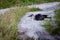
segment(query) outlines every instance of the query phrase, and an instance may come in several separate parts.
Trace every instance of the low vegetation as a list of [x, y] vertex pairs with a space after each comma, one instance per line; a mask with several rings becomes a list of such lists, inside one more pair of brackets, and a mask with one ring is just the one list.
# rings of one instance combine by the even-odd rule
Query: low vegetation
[[19, 22], [21, 17], [24, 15], [25, 15], [26, 12], [35, 11], [40, 10], [38, 8], [34, 8], [28, 9], [28, 8], [24, 6], [25, 7], [21, 6], [23, 7], [14, 7], [16, 8], [7, 12], [3, 15], [0, 15], [0, 40], [18, 40], [17, 35], [18, 30], [17, 32], [18, 29], [17, 28], [18, 21]]
[[[17, 35], [17, 31], [18, 33], [17, 29], [18, 31], [17, 26], [17, 25], [21, 17], [28, 11], [27, 7], [19, 7], [21, 8], [17, 7], [13, 10], [9, 10], [11, 11], [5, 13], [4, 15], [0, 15], [0, 40], [18, 40]], [[22, 10], [23, 10], [23, 11], [22, 12]]]
[[30, 8], [30, 11], [33, 11], [31, 12], [36, 11], [42, 11], [42, 9], [36, 8]]
[[45, 25], [44, 25], [49, 32], [53, 35], [60, 34], [59, 31], [60, 33], [60, 10], [56, 10], [55, 13], [56, 11], [55, 16], [55, 23], [57, 24], [57, 28], [53, 28], [56, 26], [51, 25], [51, 21], [49, 20], [50, 21], [46, 21]]
[[59, 2], [60, 2], [60, 0], [0, 0], [0, 9], [9, 7], [16, 6], [24, 6], [34, 4], [38, 4], [48, 2], [56, 2], [54, 1]]
[[[20, 20], [21, 17], [27, 12], [34, 11], [38, 11], [42, 9], [37, 8], [27, 9], [29, 8], [25, 7], [27, 5], [36, 4], [48, 2], [52, 2], [56, 1], [60, 2], [60, 0], [16, 0], [18, 1], [14, 0], [0, 0], [0, 9], [5, 8], [6, 8], [14, 6], [21, 6], [19, 7], [14, 8], [16, 9], [10, 10], [10, 11], [5, 13], [4, 15], [0, 15], [0, 40], [18, 40], [17, 36], [18, 28], [17, 30], [17, 25]], [[60, 14], [60, 10], [57, 10], [56, 13], [56, 18], [55, 16], [56, 20], [57, 24], [58, 24], [58, 28], [54, 29], [51, 27], [53, 27], [50, 23], [50, 21], [46, 21], [49, 23], [45, 24], [45, 28], [46, 27], [48, 31], [51, 31], [49, 32], [54, 34], [58, 33], [60, 30], [60, 17], [59, 19], [60, 15], [59, 12]], [[24, 6], [24, 7], [23, 8], [23, 6]]]

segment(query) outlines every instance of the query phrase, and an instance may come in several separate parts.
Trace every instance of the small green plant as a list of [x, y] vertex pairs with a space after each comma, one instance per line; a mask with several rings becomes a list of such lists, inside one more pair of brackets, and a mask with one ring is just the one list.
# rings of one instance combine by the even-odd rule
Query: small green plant
[[51, 24], [51, 20], [47, 20], [43, 26], [47, 29], [45, 30], [48, 30], [52, 35], [52, 31], [54, 30], [54, 28]]
[[36, 8], [30, 8], [30, 11], [42, 11], [42, 9]]
[[55, 16], [56, 22], [58, 26], [55, 30], [56, 30], [57, 34], [58, 33], [60, 32], [60, 9], [55, 11], [56, 12]]
[[55, 18], [57, 23], [60, 27], [60, 10], [56, 10], [55, 13], [56, 11]]

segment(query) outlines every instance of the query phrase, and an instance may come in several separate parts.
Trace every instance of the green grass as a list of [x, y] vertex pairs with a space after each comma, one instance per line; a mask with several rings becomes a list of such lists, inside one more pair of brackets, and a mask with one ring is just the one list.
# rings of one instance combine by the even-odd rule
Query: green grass
[[37, 4], [49, 2], [60, 2], [60, 0], [0, 0], [0, 9], [9, 7], [16, 6], [24, 6], [33, 4]]
[[45, 21], [47, 22], [43, 25], [49, 33], [53, 35], [56, 34], [54, 30], [55, 30], [53, 25], [51, 25], [51, 21], [49, 20], [50, 21]]
[[57, 23], [60, 27], [60, 10], [56, 10], [55, 13], [56, 11], [55, 18]]
[[46, 21], [46, 23], [44, 25], [49, 32], [53, 35], [59, 34], [60, 30], [60, 10], [56, 10], [55, 13], [55, 21], [57, 25], [57, 29], [56, 27], [55, 29], [53, 25], [51, 25], [51, 21]]
[[35, 11], [42, 11], [42, 9], [36, 8], [30, 8], [30, 11], [34, 12]]
[[4, 15], [0, 15], [0, 40], [18, 40], [17, 36], [18, 28], [17, 30], [17, 25], [20, 20], [21, 17], [27, 12], [28, 12], [29, 8], [28, 10], [27, 7], [17, 7], [13, 10], [9, 10], [11, 11], [5, 13]]
[[0, 40], [18, 40], [17, 36], [18, 28], [17, 30], [17, 25], [20, 20], [21, 17], [22, 19], [23, 14], [24, 16], [26, 12], [34, 11], [41, 10], [37, 8], [30, 8], [32, 9], [25, 7], [27, 6], [22, 7], [24, 6], [21, 7], [13, 7], [16, 9], [12, 9], [4, 14], [5, 15], [0, 15]]
[[[48, 2], [52, 2], [56, 1], [60, 2], [60, 0], [16, 0], [18, 1], [14, 0], [0, 0], [0, 9], [3, 8], [5, 8], [15, 6], [23, 6], [21, 7], [17, 7], [13, 10], [9, 10], [11, 11], [5, 13], [4, 15], [0, 15], [0, 40], [18, 40], [17, 36], [18, 28], [17, 30], [17, 25], [20, 20], [20, 19], [26, 12], [35, 11], [39, 11], [41, 9], [35, 8], [29, 9], [26, 7], [22, 7], [24, 6], [34, 4], [36, 4]], [[54, 28], [53, 30], [52, 25], [51, 26], [49, 21], [47, 25], [46, 23], [45, 25], [49, 32], [50, 31], [51, 33], [55, 32], [54, 33], [56, 32]], [[57, 16], [56, 17], [57, 21], [56, 19], [58, 25], [59, 25], [59, 31], [60, 29], [60, 18], [59, 20], [60, 14], [59, 15], [60, 11], [56, 11], [57, 15], [56, 13]], [[57, 31], [58, 29], [58, 28], [56, 29]]]

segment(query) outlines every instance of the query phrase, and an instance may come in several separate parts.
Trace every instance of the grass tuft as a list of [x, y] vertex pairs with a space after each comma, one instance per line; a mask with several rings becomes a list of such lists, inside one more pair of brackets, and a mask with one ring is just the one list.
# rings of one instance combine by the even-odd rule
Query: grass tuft
[[30, 11], [42, 11], [42, 9], [36, 8], [30, 8]]
[[9, 10], [11, 11], [5, 13], [4, 15], [0, 15], [0, 40], [18, 40], [17, 36], [18, 28], [17, 30], [17, 25], [20, 20], [21, 17], [28, 11], [27, 7], [17, 7], [13, 10]]
[[60, 34], [59, 31], [60, 33], [60, 10], [56, 10], [55, 13], [55, 23], [57, 24], [57, 28], [53, 28], [56, 26], [51, 25], [51, 21], [47, 21], [44, 25], [49, 32], [53, 35]]

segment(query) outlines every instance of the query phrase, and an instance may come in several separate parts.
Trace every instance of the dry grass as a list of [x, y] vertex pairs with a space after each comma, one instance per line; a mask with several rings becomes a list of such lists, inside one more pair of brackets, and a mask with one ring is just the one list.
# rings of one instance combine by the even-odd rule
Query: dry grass
[[18, 33], [17, 29], [18, 31], [17, 26], [17, 25], [21, 17], [28, 11], [27, 7], [19, 7], [21, 8], [17, 7], [13, 10], [9, 10], [11, 11], [5, 13], [4, 15], [0, 15], [0, 40], [18, 40], [17, 35], [17, 31]]

